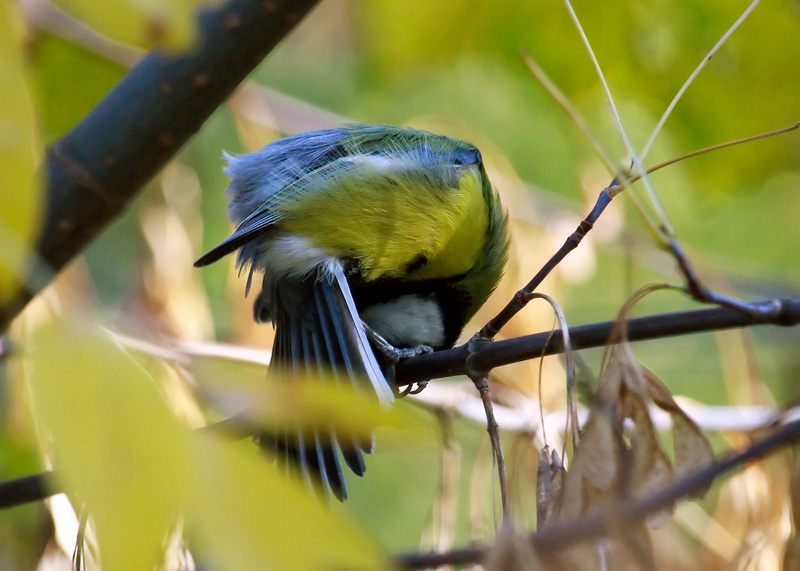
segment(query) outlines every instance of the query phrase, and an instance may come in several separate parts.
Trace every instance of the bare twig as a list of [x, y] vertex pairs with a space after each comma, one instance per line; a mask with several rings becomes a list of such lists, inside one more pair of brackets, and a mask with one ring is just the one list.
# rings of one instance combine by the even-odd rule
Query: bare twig
[[[526, 286], [517, 292], [510, 302], [505, 306], [501, 312], [486, 324], [476, 336], [486, 340], [493, 339], [503, 326], [527, 304], [530, 299], [530, 295], [559, 263], [573, 250], [577, 247], [605, 209], [612, 199], [606, 187], [600, 194], [592, 210], [567, 239], [560, 249], [550, 259]], [[611, 184], [616, 184], [616, 179]]]
[[41, 500], [53, 494], [61, 491], [54, 483], [50, 472], [27, 476], [13, 480], [0, 483], [0, 509], [11, 507]]
[[[751, 315], [725, 307], [705, 308], [631, 318], [626, 321], [628, 340], [633, 342], [680, 335], [767, 324], [789, 326], [800, 324], [800, 298], [783, 298], [757, 302], [766, 309], [777, 305], [780, 309], [775, 314], [767, 312]], [[564, 352], [563, 336], [559, 330], [482, 344], [475, 348], [474, 364], [485, 371], [504, 365]], [[220, 343], [179, 341], [171, 349], [114, 333], [114, 338], [128, 349], [154, 355], [183, 363], [186, 357], [198, 357], [220, 358], [258, 365], [268, 364], [268, 352], [256, 349], [245, 349]], [[470, 354], [466, 344], [455, 348], [419, 356], [401, 361], [397, 366], [396, 384], [402, 386], [429, 378], [433, 379], [465, 375], [466, 361]], [[568, 333], [574, 350], [605, 346], [616, 321], [606, 321], [571, 327]]]
[[[770, 131], [747, 137], [725, 142], [700, 149], [672, 158], [647, 169], [647, 174], [651, 174], [661, 169], [684, 160], [698, 156], [707, 153], [733, 146], [758, 140], [790, 132], [800, 128], [800, 122], [791, 125]], [[637, 174], [626, 180], [626, 184], [630, 185], [640, 180], [642, 175]], [[613, 195], [622, 187], [613, 186], [608, 189]]]
[[[621, 119], [610, 90], [601, 67], [579, 20], [569, 0], [563, 0], [566, 8], [575, 27], [578, 32], [581, 39], [591, 60], [603, 88], [606, 98], [607, 103], [616, 127], [621, 136], [624, 132], [624, 130]], [[624, 136], [623, 143], [625, 143]]]
[[676, 105], [695, 78], [730, 36], [749, 15], [752, 10], [756, 7], [760, 0], [754, 0], [748, 6], [742, 14], [712, 48], [682, 86], [666, 109], [641, 151], [640, 155], [643, 161], [647, 155], [655, 139], [669, 116]]
[[532, 297], [543, 299], [549, 303], [553, 309], [559, 322], [564, 350], [565, 359], [566, 363], [568, 424], [571, 429], [571, 434], [573, 442], [573, 447], [578, 447], [580, 436], [580, 429], [578, 421], [577, 402], [577, 396], [575, 388], [575, 363], [565, 316], [560, 306], [549, 295], [538, 293], [533, 293]]
[[494, 414], [488, 380], [487, 376], [477, 376], [472, 378], [475, 385], [479, 392], [483, 404], [487, 422], [487, 430], [490, 437], [494, 458], [497, 464], [498, 477], [500, 486], [501, 500], [504, 522], [510, 521], [510, 506], [504, 456], [499, 434], [499, 427]]
[[84, 22], [74, 17], [58, 6], [47, 0], [19, 0], [17, 4], [25, 16], [28, 23], [34, 27], [48, 32], [125, 67], [131, 67], [145, 55], [146, 51], [134, 46], [116, 41], [104, 35]]
[[528, 51], [523, 49], [520, 54], [525, 64], [534, 76], [542, 85], [551, 96], [562, 108], [588, 140], [611, 174], [617, 170], [614, 162], [606, 152], [584, 118], [572, 104], [566, 96], [549, 77]]
[[[726, 307], [718, 307], [633, 318], [626, 321], [629, 342], [677, 335], [763, 324], [790, 326], [800, 324], [800, 297], [760, 302], [766, 308], [778, 307], [776, 312], [767, 311], [750, 313]], [[472, 353], [472, 366], [484, 370], [545, 355], [557, 354], [564, 350], [563, 340], [558, 331], [525, 336], [513, 339], [483, 344]], [[403, 385], [426, 379], [439, 378], [466, 374], [466, 359], [470, 354], [465, 346], [420, 356], [400, 362], [397, 368], [397, 383]], [[0, 483], [0, 509], [40, 500], [62, 490], [49, 472]], [[570, 339], [574, 350], [603, 346], [607, 343], [611, 330], [619, 326], [616, 320], [569, 328]], [[214, 431], [235, 437], [245, 437], [257, 430], [246, 419], [235, 416], [201, 429]], [[137, 350], [146, 350], [148, 345], [136, 344]]]

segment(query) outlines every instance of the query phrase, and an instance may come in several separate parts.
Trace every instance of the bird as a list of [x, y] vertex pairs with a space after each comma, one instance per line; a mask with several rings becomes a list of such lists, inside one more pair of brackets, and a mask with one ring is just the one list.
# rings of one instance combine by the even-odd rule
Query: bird
[[[232, 234], [197, 260], [194, 266], [203, 267], [237, 250], [238, 272], [247, 271], [246, 296], [255, 279], [261, 278], [261, 290], [254, 302], [254, 319], [261, 323], [273, 322], [276, 334], [267, 376], [290, 378], [326, 373], [319, 377], [369, 393], [385, 406], [393, 403], [392, 366], [400, 357], [453, 347], [469, 320], [491, 295], [502, 275], [509, 247], [508, 216], [488, 178], [479, 149], [467, 142], [413, 128], [382, 125], [355, 124], [307, 132], [275, 140], [258, 151], [234, 156], [224, 153], [230, 181], [228, 214], [235, 228]], [[310, 434], [290, 429], [257, 437], [261, 446], [272, 450], [314, 487], [343, 501], [348, 497], [342, 461], [359, 477], [367, 470], [363, 454], [373, 453], [374, 442], [341, 429], [317, 425]]]

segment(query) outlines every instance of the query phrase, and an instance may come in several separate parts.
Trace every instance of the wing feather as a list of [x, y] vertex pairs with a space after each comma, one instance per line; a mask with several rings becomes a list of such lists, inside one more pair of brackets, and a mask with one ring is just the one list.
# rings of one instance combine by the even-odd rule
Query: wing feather
[[[393, 395], [370, 348], [341, 266], [337, 266], [331, 273], [321, 273], [291, 287], [294, 303], [275, 308], [276, 337], [269, 375], [279, 381], [293, 377], [301, 377], [307, 382], [323, 382], [325, 378], [373, 395], [382, 403], [392, 402]], [[366, 467], [362, 453], [371, 453], [373, 446], [371, 441], [363, 441], [350, 432], [312, 423], [304, 438], [299, 429], [285, 428], [276, 440], [265, 435], [259, 439], [260, 446], [277, 447], [285, 462], [295, 464], [306, 482], [320, 482], [324, 494], [331, 493], [341, 501], [347, 497], [346, 483], [339, 454], [340, 450], [346, 465], [357, 475], [363, 475]], [[279, 289], [273, 299], [280, 299], [281, 295]], [[307, 299], [297, 299], [298, 292]], [[306, 312], [299, 311], [298, 307], [306, 308]]]

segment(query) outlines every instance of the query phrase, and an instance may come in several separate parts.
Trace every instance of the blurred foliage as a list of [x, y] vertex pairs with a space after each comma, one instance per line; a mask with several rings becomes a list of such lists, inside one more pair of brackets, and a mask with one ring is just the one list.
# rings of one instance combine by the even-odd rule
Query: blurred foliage
[[[187, 532], [201, 536], [202, 555], [231, 569], [256, 569], [266, 564], [278, 568], [318, 568], [322, 566], [379, 569], [382, 565], [378, 550], [343, 522], [327, 513], [305, 490], [283, 477], [275, 464], [269, 466], [247, 451], [206, 434], [191, 433], [169, 410], [152, 376], [105, 336], [75, 327], [41, 327], [29, 342], [33, 405], [51, 442], [46, 448], [76, 506], [86, 506], [95, 527], [104, 565], [109, 569], [151, 569], [162, 563], [165, 532], [182, 515]], [[290, 410], [300, 395], [270, 392], [268, 402], [277, 409]], [[344, 407], [341, 398], [328, 394], [333, 410]], [[362, 431], [366, 419], [358, 418]], [[285, 549], [292, 542], [296, 549]]]
[[114, 3], [113, 7], [95, 0], [57, 0], [53, 3], [63, 8], [70, 14], [97, 31], [115, 40], [132, 45], [147, 48], [158, 46], [171, 48], [186, 47], [194, 38], [193, 13], [197, 7], [211, 2], [201, 0], [172, 0], [168, 2], [161, 2], [157, 0], [122, 0]]
[[38, 137], [36, 133], [34, 110], [29, 98], [27, 71], [24, 67], [20, 38], [21, 28], [9, 4], [3, 3], [0, 7], [0, 85], [15, 87], [11, 89], [6, 88], [0, 108], [0, 185], [4, 207], [0, 215], [0, 239], [6, 246], [0, 259], [0, 300], [9, 297], [21, 284], [19, 278], [24, 269], [24, 253], [32, 241], [35, 233], [39, 207], [39, 199], [36, 189], [35, 165], [38, 158], [36, 144]]
[[[252, 324], [250, 304], [229, 260], [198, 272], [191, 261], [228, 234], [222, 153], [254, 150], [299, 122], [324, 127], [332, 114], [354, 121], [413, 125], [467, 139], [477, 144], [512, 216], [515, 243], [505, 281], [467, 333], [492, 314], [563, 241], [610, 179], [583, 136], [524, 68], [517, 51], [526, 48], [581, 111], [615, 160], [625, 160], [596, 76], [561, 2], [499, 2], [325, 0], [254, 72], [249, 95], [219, 110], [167, 168], [16, 323], [17, 340], [51, 320], [92, 310], [105, 325], [148, 340], [220, 338], [238, 344], [269, 348], [272, 328]], [[51, 407], [32, 409], [23, 365], [0, 377], [0, 479], [19, 477], [42, 468], [36, 425], [47, 416], [71, 429], [84, 431], [78, 445], [101, 429], [102, 415], [89, 407], [107, 398], [120, 431], [105, 434], [117, 440], [144, 438], [163, 453], [169, 435], [188, 453], [217, 459], [204, 464], [221, 482], [247, 475], [253, 496], [217, 484], [196, 518], [207, 523], [223, 516], [229, 504], [239, 506], [252, 527], [243, 531], [220, 523], [189, 529], [207, 540], [219, 532], [235, 546], [266, 540], [271, 532], [256, 534], [263, 521], [289, 526], [285, 518], [260, 508], [267, 488], [286, 483], [256, 470], [254, 449], [196, 442], [160, 407], [159, 396], [191, 427], [225, 412], [188, 390], [186, 378], [207, 389], [261, 381], [263, 370], [214, 368], [205, 358], [190, 366], [168, 360], [157, 367], [158, 393], [117, 350], [90, 336], [80, 350], [58, 349], [58, 335], [49, 341], [62, 360], [43, 358], [36, 382], [50, 383]], [[75, 125], [124, 73], [125, 66], [158, 41], [175, 45], [191, 40], [186, 15], [193, 2], [59, 2], [63, 13], [44, 0], [21, 0], [16, 6], [0, 3], [0, 74], [4, 88], [0, 108], [0, 181], [5, 198], [0, 220], [25, 238], [27, 219], [38, 203], [34, 175], [43, 148]], [[652, 178], [681, 240], [707, 285], [748, 300], [800, 293], [800, 227], [796, 221], [800, 169], [800, 137], [793, 133], [691, 159], [655, 174]], [[365, 479], [351, 478], [351, 501], [332, 507], [332, 517], [353, 520], [387, 551], [459, 544], [491, 536], [493, 487], [484, 426], [459, 417], [447, 424], [427, 407], [402, 403], [425, 436], [381, 427]], [[796, 123], [800, 106], [800, 6], [795, 0], [778, 0], [758, 6], [690, 87], [657, 140], [648, 164], [705, 146]], [[642, 145], [669, 101], [701, 59], [747, 6], [746, 2], [637, 0], [609, 3], [581, 1], [575, 5], [635, 144]], [[800, 331], [772, 327], [637, 343], [636, 356], [674, 392], [706, 404], [754, 405], [797, 399]], [[785, 459], [777, 458], [716, 486], [700, 509], [679, 508], [672, 523], [652, 533], [656, 555], [666, 566], [700, 570], [735, 561], [772, 562], [784, 539], [789, 474]], [[673, 261], [653, 247], [623, 194], [585, 242], [546, 282], [544, 289], [560, 302], [571, 324], [612, 319], [627, 297], [646, 282], [678, 280]], [[44, 551], [69, 551], [51, 532], [65, 525], [53, 509], [33, 504], [0, 513], [0, 568], [33, 569]], [[520, 504], [534, 484], [539, 436], [518, 442], [508, 454]], [[524, 363], [496, 370], [494, 381], [532, 397], [536, 395], [538, 363]], [[541, 398], [547, 413], [564, 409], [563, 372], [558, 359], [545, 360]], [[511, 337], [550, 328], [550, 309], [536, 305], [514, 320], [503, 334]], [[637, 314], [686, 308], [692, 305], [674, 293], [658, 293], [637, 304]], [[101, 474], [121, 446], [96, 444], [97, 457], [73, 467], [78, 477]], [[170, 454], [141, 483], [187, 465]], [[277, 101], [254, 88], [254, 82], [318, 107]], [[738, 432], [711, 435], [717, 449], [747, 441]], [[158, 488], [166, 495], [197, 494], [212, 482], [193, 480], [188, 490]], [[137, 425], [144, 412], [133, 407], [140, 397], [159, 413]], [[314, 538], [323, 530], [298, 525], [296, 535]], [[443, 481], [453, 482], [455, 501], [443, 501]], [[596, 349], [583, 356], [596, 370], [602, 352]], [[447, 442], [455, 461], [442, 463], [441, 442]], [[62, 361], [82, 356], [81, 364], [68, 372]], [[530, 506], [519, 510], [519, 521], [533, 522]], [[352, 556], [374, 554], [368, 540]], [[208, 547], [199, 551], [210, 559], [226, 556]], [[99, 501], [74, 481], [82, 499]], [[329, 521], [310, 505], [313, 522]], [[84, 422], [71, 427], [70, 414]]]

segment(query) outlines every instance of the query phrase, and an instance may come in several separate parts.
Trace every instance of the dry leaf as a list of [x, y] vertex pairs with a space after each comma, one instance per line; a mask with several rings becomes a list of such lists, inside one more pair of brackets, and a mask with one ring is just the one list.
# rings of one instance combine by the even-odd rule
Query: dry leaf
[[796, 445], [793, 450], [793, 460], [791, 470], [791, 502], [792, 530], [787, 542], [783, 562], [783, 569], [800, 569], [800, 538], [798, 535], [798, 528], [800, 528], [800, 451]]
[[[646, 402], [629, 392], [626, 399], [630, 413], [630, 417], [635, 426], [632, 437], [628, 456], [630, 457], [630, 475], [628, 495], [638, 498], [642, 498], [669, 485], [673, 480], [673, 471], [669, 460], [660, 444], [654, 427], [650, 418]], [[665, 524], [672, 515], [674, 506], [670, 506], [648, 515], [648, 523], [654, 527], [659, 527]]]
[[537, 530], [543, 529], [548, 522], [552, 520], [559, 510], [566, 472], [557, 451], [552, 451], [546, 446], [540, 450], [539, 464], [537, 472]]
[[[712, 446], [707, 437], [687, 414], [680, 407], [675, 401], [668, 389], [652, 372], [642, 367], [647, 384], [648, 392], [654, 403], [660, 408], [669, 414], [673, 423], [674, 471], [677, 478], [697, 470], [700, 467], [711, 463], [715, 458]], [[693, 493], [691, 497], [698, 499], [703, 498], [708, 491], [708, 487]]]

